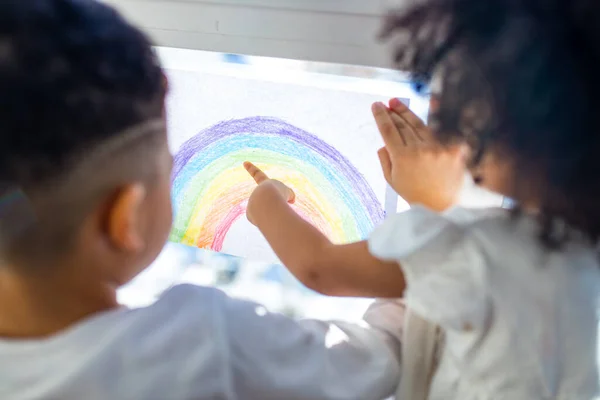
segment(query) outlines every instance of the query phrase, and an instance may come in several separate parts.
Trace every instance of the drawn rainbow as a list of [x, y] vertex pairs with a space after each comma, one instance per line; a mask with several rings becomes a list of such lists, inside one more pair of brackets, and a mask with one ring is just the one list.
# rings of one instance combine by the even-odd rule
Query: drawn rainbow
[[201, 132], [186, 142], [175, 156], [173, 176], [173, 199], [175, 214], [174, 226], [170, 236], [171, 241], [221, 252], [227, 233], [235, 221], [245, 214], [248, 198], [256, 185], [243, 167], [243, 161], [251, 161], [261, 168], [271, 177], [285, 182], [293, 188], [296, 194], [295, 210], [318, 228], [335, 243], [346, 243], [366, 238], [374, 226], [383, 220], [384, 214], [382, 207], [369, 184], [350, 162], [334, 148], [317, 137], [279, 119], [268, 117], [252, 117], [222, 122]]

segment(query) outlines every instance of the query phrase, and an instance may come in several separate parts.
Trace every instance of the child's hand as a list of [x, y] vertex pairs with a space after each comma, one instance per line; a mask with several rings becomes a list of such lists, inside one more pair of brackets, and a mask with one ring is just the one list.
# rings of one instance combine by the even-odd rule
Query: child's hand
[[386, 180], [400, 196], [410, 204], [421, 204], [433, 210], [440, 212], [447, 209], [456, 203], [465, 178], [466, 166], [465, 162], [466, 154], [464, 146], [443, 146], [435, 141], [431, 132], [419, 118], [397, 99], [391, 99], [389, 110], [383, 103], [375, 103], [372, 110], [385, 145], [378, 153]]
[[277, 180], [271, 179], [261, 170], [253, 164], [249, 162], [245, 162], [244, 167], [252, 177], [258, 185], [251, 195], [247, 209], [247, 217], [250, 222], [256, 225], [258, 215], [268, 213], [273, 202], [286, 202], [292, 205], [295, 201], [295, 194], [293, 190], [283, 183]]

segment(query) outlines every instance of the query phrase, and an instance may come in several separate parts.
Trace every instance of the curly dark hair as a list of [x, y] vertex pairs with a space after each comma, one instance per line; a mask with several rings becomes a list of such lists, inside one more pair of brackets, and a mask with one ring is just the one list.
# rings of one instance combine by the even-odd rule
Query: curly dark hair
[[131, 168], [121, 168], [125, 163], [119, 161], [145, 149], [136, 142], [135, 151], [129, 142], [128, 153], [103, 161], [106, 167], [82, 168], [88, 176], [74, 180], [72, 176], [82, 162], [89, 159], [96, 149], [105, 149], [116, 143], [124, 142], [132, 128], [163, 118], [166, 87], [164, 75], [147, 37], [127, 22], [113, 8], [93, 0], [1, 0], [0, 5], [0, 242], [3, 259], [14, 253], [43, 255], [44, 249], [59, 248], [59, 239], [73, 233], [75, 224], [85, 216], [85, 204], [91, 204], [93, 196], [98, 194], [101, 185], [107, 186], [108, 174], [125, 180]]
[[65, 163], [73, 154], [117, 135], [125, 129], [153, 117], [161, 117], [165, 92], [162, 71], [148, 39], [137, 29], [128, 23], [110, 7], [93, 0], [2, 0], [0, 4], [0, 181], [21, 187], [26, 187], [54, 177], [66, 167]]
[[486, 152], [494, 152], [508, 158], [514, 165], [513, 192], [517, 203], [533, 190], [539, 202], [541, 235], [544, 242], [554, 248], [561, 245], [575, 232], [582, 233], [596, 246], [600, 238], [600, 134], [596, 117], [600, 109], [600, 76], [597, 72], [600, 61], [600, 2], [596, 0], [423, 0], [388, 17], [384, 30], [383, 38], [396, 38], [395, 59], [399, 68], [409, 73], [417, 83], [426, 87], [439, 73], [442, 77], [439, 107], [431, 118], [432, 128], [441, 142], [467, 141], [475, 151], [474, 164], [479, 163]]

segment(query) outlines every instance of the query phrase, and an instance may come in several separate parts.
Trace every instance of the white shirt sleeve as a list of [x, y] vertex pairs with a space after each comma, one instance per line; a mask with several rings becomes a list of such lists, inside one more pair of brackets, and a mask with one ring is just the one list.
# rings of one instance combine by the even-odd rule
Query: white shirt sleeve
[[454, 330], [475, 329], [482, 328], [485, 323], [489, 309], [484, 273], [485, 260], [469, 231], [469, 225], [461, 225], [446, 216], [433, 212], [421, 207], [415, 207], [410, 210], [391, 217], [375, 231], [369, 241], [370, 252], [376, 257], [388, 261], [397, 261], [404, 273], [407, 284], [405, 299], [407, 307], [420, 316], [446, 329]]
[[[366, 316], [374, 324], [380, 323], [382, 328], [366, 325], [358, 325], [311, 320], [297, 321], [278, 314], [270, 313], [258, 304], [227, 298], [223, 316], [227, 328], [232, 386], [237, 399], [286, 400], [329, 400], [344, 399], [379, 400], [391, 397], [399, 383], [401, 324], [397, 327], [394, 321], [401, 321], [404, 310], [400, 303], [377, 304]], [[383, 309], [394, 318], [385, 316], [373, 317]]]

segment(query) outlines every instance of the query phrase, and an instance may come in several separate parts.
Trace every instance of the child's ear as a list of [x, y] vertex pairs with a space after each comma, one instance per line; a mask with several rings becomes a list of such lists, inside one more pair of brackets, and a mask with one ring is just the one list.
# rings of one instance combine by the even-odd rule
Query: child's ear
[[142, 208], [144, 200], [146, 196], [146, 189], [142, 183], [134, 183], [119, 189], [109, 207], [107, 215], [107, 233], [111, 244], [120, 250], [128, 252], [138, 252], [144, 249], [146, 245], [143, 233], [144, 227], [143, 228]]

